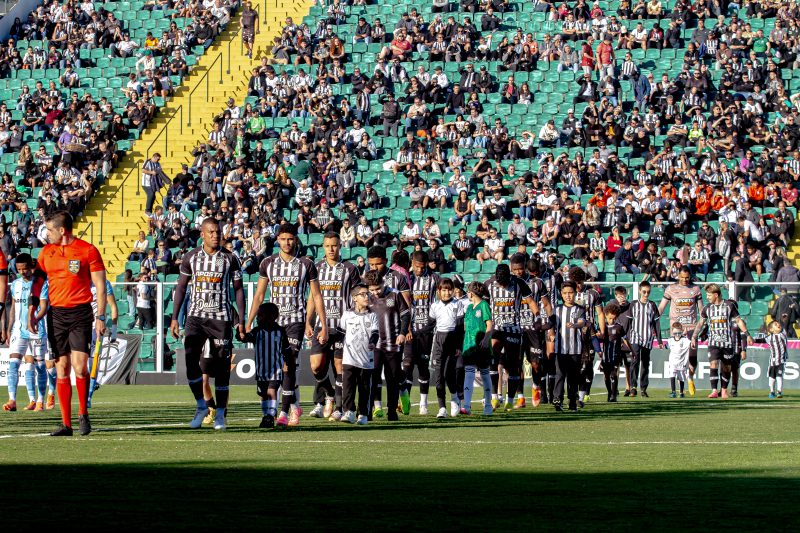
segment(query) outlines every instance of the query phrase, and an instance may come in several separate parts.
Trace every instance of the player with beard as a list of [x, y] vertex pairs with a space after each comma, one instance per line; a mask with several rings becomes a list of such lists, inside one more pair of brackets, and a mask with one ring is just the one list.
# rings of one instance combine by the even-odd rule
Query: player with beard
[[[669, 314], [669, 324], [677, 322], [681, 323], [687, 335], [692, 335], [703, 307], [702, 296], [700, 288], [692, 282], [692, 274], [688, 266], [684, 266], [679, 269], [678, 282], [667, 287], [658, 308], [659, 314], [663, 314], [668, 304], [670, 305]], [[694, 396], [695, 390], [694, 375], [698, 362], [696, 344], [690, 348], [689, 357], [688, 388], [690, 396]]]
[[485, 282], [493, 323], [493, 332], [491, 342], [493, 361], [492, 360], [493, 384], [493, 408], [499, 406], [500, 397], [494, 397], [498, 390], [500, 371], [506, 371], [508, 383], [504, 408], [507, 412], [512, 410], [512, 401], [521, 383], [522, 375], [522, 330], [520, 325], [522, 305], [527, 305], [534, 317], [539, 313], [539, 307], [532, 298], [530, 287], [518, 277], [512, 276], [510, 268], [507, 264], [498, 264], [495, 275]]
[[[180, 268], [180, 276], [175, 290], [173, 312], [170, 329], [174, 339], [179, 337], [178, 315], [186, 297], [187, 289], [191, 284], [184, 339], [187, 379], [197, 404], [196, 413], [190, 424], [191, 429], [200, 429], [209, 410], [203, 391], [203, 374], [215, 379], [216, 404], [217, 408], [214, 424], [215, 431], [226, 429], [225, 412], [228, 403], [232, 348], [232, 330], [234, 315], [230, 305], [230, 287], [234, 289], [237, 309], [242, 311], [238, 316], [244, 317], [245, 302], [241, 266], [237, 257], [226, 249], [221, 247], [221, 233], [218, 221], [208, 217], [201, 225], [202, 246], [184, 255]], [[240, 339], [244, 333], [244, 322], [240, 318], [235, 325]], [[203, 349], [209, 340], [209, 357], [203, 357]], [[106, 291], [101, 291], [104, 299]]]
[[594, 375], [594, 360], [595, 354], [599, 354], [602, 350], [601, 339], [605, 338], [606, 332], [606, 322], [602, 304], [602, 297], [598, 291], [585, 285], [586, 273], [579, 267], [572, 267], [569, 271], [568, 277], [576, 286], [575, 304], [583, 308], [585, 312], [586, 327], [584, 331], [585, 337], [583, 345], [584, 352], [581, 362], [578, 404], [581, 408], [590, 394], [592, 382]]
[[247, 332], [251, 330], [259, 308], [269, 289], [269, 299], [279, 307], [278, 324], [285, 328], [292, 353], [285, 359], [287, 370], [283, 375], [281, 406], [281, 411], [275, 423], [277, 427], [298, 426], [302, 412], [296, 378], [299, 362], [299, 355], [304, 335], [310, 339], [314, 334], [314, 329], [305, 321], [308, 315], [307, 306], [314, 305], [319, 322], [319, 331], [316, 335], [318, 344], [324, 347], [328, 342], [328, 324], [316, 266], [310, 258], [297, 256], [297, 239], [295, 227], [285, 223], [278, 229], [277, 240], [279, 252], [262, 260], [259, 269], [259, 279], [247, 321]]
[[440, 280], [440, 276], [428, 268], [428, 254], [423, 251], [417, 251], [412, 254], [411, 261], [411, 294], [412, 298], [411, 319], [411, 340], [407, 339], [404, 347], [403, 370], [405, 374], [405, 382], [401, 388], [400, 403], [402, 412], [407, 415], [410, 410], [410, 392], [413, 382], [414, 368], [417, 368], [420, 393], [419, 414], [428, 415], [427, 398], [429, 389], [430, 373], [430, 356], [432, 348], [435, 324], [429, 315], [430, 307], [437, 299], [437, 290]]
[[[543, 403], [553, 403], [553, 392], [557, 373], [556, 368], [556, 360], [554, 354], [554, 341], [550, 334], [545, 334], [546, 342], [543, 376], [546, 385], [542, 391], [542, 399]], [[545, 289], [552, 308], [560, 301], [561, 295], [561, 287], [564, 282], [563, 275], [557, 270], [551, 268], [548, 264], [540, 262], [540, 266], [539, 275], [545, 285]]]
[[[329, 232], [324, 237], [322, 246], [325, 256], [316, 266], [329, 335], [326, 345], [319, 344], [321, 324], [315, 312], [316, 306], [312, 303], [307, 306], [307, 326], [315, 326], [311, 344], [310, 367], [316, 381], [314, 396], [315, 407], [309, 415], [318, 418], [330, 418], [334, 421], [340, 421], [342, 412], [342, 378], [343, 334], [339, 329], [339, 323], [344, 312], [352, 307], [351, 293], [354, 287], [360, 283], [360, 276], [354, 264], [341, 260], [341, 243], [339, 235], [334, 232]], [[329, 377], [329, 366], [333, 366], [335, 375], [335, 386], [331, 385]]]
[[[526, 259], [525, 254], [518, 253], [511, 257], [510, 266], [512, 274], [522, 280], [531, 289], [531, 299], [538, 304], [541, 311], [539, 315], [534, 315], [527, 306], [522, 308], [520, 314], [520, 326], [522, 330], [522, 353], [531, 366], [532, 386], [532, 403], [535, 408], [541, 403], [541, 381], [545, 378], [545, 399], [547, 395], [546, 332], [549, 322], [548, 317], [552, 314], [552, 310], [548, 295], [543, 281], [537, 277], [541, 265], [536, 258]], [[514, 407], [519, 408], [525, 407], [524, 387], [521, 387], [517, 394]]]

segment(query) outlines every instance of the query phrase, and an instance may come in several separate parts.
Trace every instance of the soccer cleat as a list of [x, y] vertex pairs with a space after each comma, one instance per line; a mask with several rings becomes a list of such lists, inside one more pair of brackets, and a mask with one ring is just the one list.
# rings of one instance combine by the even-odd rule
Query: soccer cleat
[[782, 392], [783, 391], [778, 391], [776, 394], [776, 398], [780, 399], [781, 398], [783, 397]]
[[[581, 400], [578, 400], [577, 405], [579, 408], [583, 409], [585, 406], [585, 402]], [[570, 410], [572, 410], [571, 408]]]
[[685, 398], [685, 395], [682, 391], [679, 396], [681, 398]]
[[17, 411], [17, 406], [16, 401], [12, 400], [7, 401], [3, 406], [3, 410], [6, 411], [12, 412], [13, 411]]
[[734, 389], [731, 392], [731, 396], [735, 398], [738, 397], [738, 390]]
[[457, 417], [460, 412], [460, 406], [457, 402], [451, 401], [450, 404], [450, 417]]
[[224, 407], [217, 410], [216, 415], [214, 419], [214, 424], [213, 426], [214, 430], [223, 431], [226, 429], [226, 424], [225, 411]]
[[192, 429], [196, 429], [200, 428], [203, 424], [205, 418], [209, 415], [210, 409], [208, 408], [200, 408], [198, 407], [194, 416], [192, 420], [188, 426]]
[[584, 398], [584, 402], [587, 403], [590, 401], [590, 395], [587, 393]]
[[55, 398], [54, 394], [48, 394], [46, 404], [46, 410], [50, 410], [54, 409], [55, 405]]
[[410, 395], [409, 391], [405, 390], [400, 393], [400, 408], [401, 412], [405, 415], [409, 415], [411, 406]]
[[769, 392], [768, 398], [772, 399], [776, 398], [776, 394], [772, 391]]
[[526, 406], [526, 401], [525, 397], [519, 397], [515, 400], [513, 408], [515, 409], [519, 409], [527, 407]]
[[614, 396], [613, 394], [609, 400], [609, 402], [610, 402], [614, 403], [618, 401], [617, 399], [617, 395], [615, 394]]
[[488, 416], [493, 415], [494, 410], [490, 404], [485, 404], [483, 408], [482, 415], [483, 416]]
[[708, 396], [708, 398], [712, 399], [720, 397], [719, 396], [719, 394], [717, 390], [713, 390]]
[[724, 399], [728, 399], [729, 397], [729, 395], [727, 389], [723, 388], [722, 390], [721, 388], [721, 398]]
[[36, 406], [36, 402], [34, 401], [32, 401], [24, 407], [23, 410], [30, 411], [34, 410]]
[[266, 415], [264, 416], [263, 416], [260, 425], [259, 423], [259, 428], [270, 429], [268, 428], [273, 428], [275, 425], [275, 420], [273, 416], [271, 415]]
[[36, 406], [34, 409], [34, 411], [43, 411], [44, 409], [43, 402], [39, 401], [40, 402], [36, 402]]
[[624, 395], [624, 397], [629, 397], [631, 396], [631, 392], [630, 389], [626, 389]]
[[532, 403], [534, 407], [538, 407], [541, 403], [541, 394], [539, 389], [537, 388], [533, 388], [532, 395]]
[[572, 412], [577, 412], [578, 410], [578, 406], [573, 404], [570, 404], [568, 408], [569, 411]]
[[321, 404], [316, 404], [316, 405], [313, 410], [309, 413], [309, 416], [315, 418], [323, 418], [324, 410], [324, 406]]
[[340, 420], [345, 423], [354, 424], [356, 421], [356, 416], [355, 412], [351, 411], [347, 411], [347, 412], [343, 414]]
[[326, 397], [326, 399], [323, 411], [323, 418], [329, 418], [332, 414], [334, 410], [335, 406], [334, 399]]
[[216, 408], [213, 408], [209, 407], [208, 410], [209, 410], [208, 414], [203, 420], [203, 425], [210, 425], [214, 422], [216, 415]]
[[461, 409], [460, 407], [459, 413], [460, 415], [469, 416], [471, 415], [471, 408], [469, 407], [462, 407]]
[[631, 395], [632, 397], [636, 397], [637, 395], [637, 390], [636, 388], [632, 388], [631, 391]]
[[79, 415], [79, 432], [81, 436], [85, 436], [91, 433], [92, 429], [88, 415]]
[[58, 437], [67, 436], [73, 436], [73, 431], [71, 427], [60, 425], [57, 429], [50, 433], [50, 436]]
[[436, 416], [436, 417], [441, 419], [446, 418], [447, 418], [447, 412], [446, 408], [442, 407], [443, 408], [440, 408]]
[[689, 394], [692, 398], [693, 397], [695, 396], [696, 390], [695, 384], [693, 379], [689, 379], [688, 382], [688, 388]]
[[383, 409], [380, 407], [375, 406], [372, 413], [373, 418], [382, 418], [385, 414]]
[[673, 391], [669, 394], [669, 398], [676, 398], [677, 396], [675, 391]]
[[427, 416], [429, 414], [429, 410], [428, 409], [427, 404], [421, 404], [419, 408], [419, 414], [423, 416]]
[[328, 419], [330, 421], [340, 421], [342, 418], [342, 412], [338, 410], [335, 410]]
[[301, 407], [293, 407], [290, 412], [288, 425], [294, 427], [299, 426], [300, 420], [301, 414], [302, 416], [303, 411]]
[[646, 390], [642, 390], [641, 392], [641, 396], [647, 398], [649, 398], [649, 394], [648, 393]]
[[500, 406], [500, 400], [497, 398], [492, 398], [491, 403], [491, 407], [495, 410], [497, 410]]
[[360, 415], [357, 420], [356, 423], [358, 425], [367, 425], [368, 421], [368, 417], [365, 415]]
[[513, 411], [513, 407], [511, 403], [509, 402], [505, 402], [503, 406], [503, 409], [507, 412], [511, 412]]
[[554, 402], [553, 404], [555, 411], [559, 412], [563, 412], [563, 408], [561, 404], [557, 402]]
[[278, 428], [286, 428], [288, 425], [288, 417], [285, 412], [281, 412], [275, 422], [275, 426]]

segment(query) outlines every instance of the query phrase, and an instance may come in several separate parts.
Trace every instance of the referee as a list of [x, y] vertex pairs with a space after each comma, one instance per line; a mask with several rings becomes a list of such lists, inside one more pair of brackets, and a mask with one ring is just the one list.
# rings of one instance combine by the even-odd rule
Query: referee
[[34, 320], [39, 304], [39, 299], [45, 280], [49, 283], [49, 308], [46, 325], [51, 350], [56, 360], [58, 398], [62, 417], [62, 425], [52, 432], [50, 436], [72, 436], [71, 411], [72, 390], [70, 380], [71, 369], [75, 372], [79, 406], [79, 430], [81, 435], [87, 435], [92, 431], [88, 415], [89, 372], [88, 364], [93, 328], [99, 340], [104, 335], [106, 318], [103, 309], [94, 317], [91, 303], [93, 299], [92, 286], [96, 287], [96, 301], [106, 301], [106, 273], [103, 261], [97, 247], [72, 235], [73, 220], [70, 214], [60, 210], [46, 217], [45, 221], [48, 243], [40, 254], [29, 301], [28, 328], [35, 335], [38, 331], [38, 322]]

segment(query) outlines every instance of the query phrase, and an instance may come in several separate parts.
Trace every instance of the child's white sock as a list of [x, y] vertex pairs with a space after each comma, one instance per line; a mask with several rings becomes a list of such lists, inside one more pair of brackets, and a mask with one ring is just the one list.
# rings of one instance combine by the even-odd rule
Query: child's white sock
[[776, 383], [777, 391], [775, 392], [782, 392], [783, 378], [782, 376], [778, 376], [776, 379]]
[[775, 382], [776, 382], [775, 378], [771, 377], [769, 377], [769, 388], [770, 392], [775, 392]]

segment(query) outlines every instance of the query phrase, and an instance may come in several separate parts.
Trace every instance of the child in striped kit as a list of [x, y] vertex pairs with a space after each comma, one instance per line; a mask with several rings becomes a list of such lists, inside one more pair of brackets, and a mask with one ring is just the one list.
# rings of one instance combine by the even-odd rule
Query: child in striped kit
[[779, 322], [774, 321], [769, 324], [769, 334], [766, 338], [770, 353], [770, 364], [768, 374], [770, 391], [769, 398], [782, 398], [783, 375], [788, 357], [787, 340], [787, 336]]

